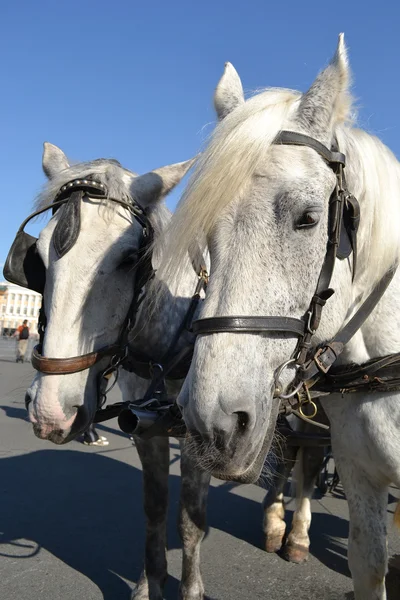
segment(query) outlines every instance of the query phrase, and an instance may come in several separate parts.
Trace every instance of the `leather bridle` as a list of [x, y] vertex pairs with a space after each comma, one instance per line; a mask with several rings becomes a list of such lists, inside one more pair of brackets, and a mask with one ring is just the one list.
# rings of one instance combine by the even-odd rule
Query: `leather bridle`
[[165, 398], [165, 379], [184, 379], [189, 368], [193, 352], [194, 342], [185, 345], [181, 350], [177, 351], [179, 341], [185, 331], [192, 333], [191, 328], [193, 318], [208, 281], [208, 275], [204, 259], [196, 243], [190, 253], [191, 264], [198, 277], [197, 285], [184, 317], [164, 355], [157, 362], [143, 353], [137, 354], [129, 345], [129, 337], [136, 323], [139, 308], [145, 297], [145, 288], [155, 274], [152, 264], [152, 253], [154, 238], [154, 231], [146, 211], [134, 200], [128, 202], [108, 196], [106, 186], [89, 176], [85, 179], [76, 179], [62, 186], [52, 203], [31, 214], [22, 224], [17, 234], [6, 261], [4, 272], [7, 279], [24, 287], [34, 289], [43, 295], [46, 276], [45, 268], [37, 249], [37, 240], [24, 231], [26, 224], [36, 216], [48, 210], [52, 210], [53, 214], [63, 205], [67, 205], [53, 233], [52, 240], [57, 254], [60, 258], [72, 248], [78, 238], [80, 230], [80, 209], [82, 200], [86, 197], [116, 203], [127, 209], [142, 228], [142, 232], [135, 267], [135, 282], [132, 301], [116, 342], [89, 353], [77, 356], [64, 358], [43, 357], [42, 350], [46, 326], [46, 318], [44, 301], [39, 314], [39, 326], [40, 342], [32, 351], [32, 365], [38, 371], [47, 375], [63, 375], [76, 373], [89, 369], [106, 357], [110, 357], [109, 365], [98, 376], [98, 404], [94, 422], [100, 422], [117, 416], [127, 403], [119, 403], [103, 408], [108, 390], [106, 391], [107, 381], [114, 371], [118, 377], [119, 367], [150, 381], [145, 397], [138, 402], [147, 404], [150, 398]]
[[[329, 216], [327, 249], [314, 294], [307, 311], [302, 319], [277, 316], [221, 316], [198, 319], [193, 324], [193, 330], [196, 335], [202, 335], [226, 332], [232, 333], [281, 334], [298, 337], [298, 344], [292, 357], [278, 369], [275, 381], [275, 397], [287, 400], [297, 394], [301, 388], [313, 384], [327, 373], [340, 354], [347, 343], [368, 317], [383, 295], [394, 275], [395, 268], [387, 272], [344, 328], [340, 330], [334, 339], [318, 348], [312, 348], [312, 340], [319, 326], [323, 307], [334, 291], [330, 286], [336, 258], [346, 258], [353, 252], [353, 278], [355, 273], [357, 253], [356, 236], [360, 218], [359, 203], [348, 190], [344, 174], [345, 156], [338, 151], [336, 140], [331, 150], [313, 138], [296, 132], [282, 131], [275, 140], [275, 144], [302, 146], [313, 149], [323, 158], [336, 175], [336, 185], [329, 201]], [[290, 365], [296, 368], [296, 375], [288, 393], [284, 394], [279, 379], [281, 372]], [[348, 251], [342, 251], [347, 246]]]
[[[39, 323], [40, 343], [34, 348], [32, 356], [32, 365], [39, 372], [51, 375], [62, 375], [76, 373], [90, 368], [107, 356], [112, 357], [106, 371], [115, 370], [127, 354], [129, 336], [135, 324], [137, 314], [142, 298], [141, 291], [154, 275], [152, 266], [150, 249], [152, 245], [154, 236], [153, 228], [145, 210], [134, 200], [128, 202], [108, 196], [107, 190], [103, 184], [88, 178], [71, 181], [61, 188], [53, 203], [32, 214], [24, 222], [20, 229], [21, 231], [27, 222], [39, 214], [51, 209], [53, 213], [63, 204], [68, 204], [72, 198], [74, 202], [81, 202], [85, 197], [99, 199], [103, 201], [116, 203], [128, 210], [133, 217], [142, 227], [141, 239], [137, 255], [135, 283], [133, 297], [128, 312], [122, 325], [117, 341], [100, 349], [83, 355], [65, 358], [54, 358], [42, 356], [42, 348], [46, 325], [45, 309], [43, 304], [39, 317]], [[80, 231], [76, 231], [76, 239]]]

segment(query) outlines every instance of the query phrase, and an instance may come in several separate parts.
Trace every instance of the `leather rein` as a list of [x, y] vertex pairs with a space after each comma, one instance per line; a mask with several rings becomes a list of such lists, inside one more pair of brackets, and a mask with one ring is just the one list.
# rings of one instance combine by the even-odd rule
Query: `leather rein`
[[[298, 338], [298, 343], [293, 356], [278, 369], [275, 375], [275, 388], [274, 397], [281, 399], [282, 405], [279, 411], [286, 413], [293, 412], [293, 408], [310, 402], [316, 409], [316, 405], [311, 400], [309, 388], [319, 389], [323, 392], [341, 390], [356, 378], [364, 377], [363, 382], [368, 383], [365, 378], [368, 369], [379, 360], [387, 367], [400, 364], [400, 354], [390, 356], [385, 359], [373, 359], [360, 376], [356, 368], [338, 368], [339, 373], [328, 380], [327, 374], [347, 343], [366, 320], [382, 297], [393, 277], [396, 269], [388, 270], [350, 320], [336, 335], [333, 339], [319, 347], [312, 349], [312, 339], [319, 326], [324, 305], [334, 292], [330, 285], [336, 259], [346, 257], [340, 255], [341, 237], [347, 233], [353, 255], [353, 280], [356, 268], [357, 250], [356, 236], [360, 218], [359, 203], [348, 190], [344, 173], [345, 157], [337, 148], [335, 141], [331, 150], [311, 137], [291, 131], [282, 131], [275, 140], [275, 144], [302, 146], [310, 148], [317, 152], [333, 171], [336, 176], [336, 185], [329, 201], [329, 216], [327, 249], [314, 294], [307, 311], [302, 319], [278, 316], [222, 316], [199, 319], [193, 323], [193, 330], [196, 335], [202, 335], [226, 332], [263, 334], [268, 333], [280, 333]], [[285, 368], [291, 366], [296, 367], [296, 374], [288, 392], [284, 394], [279, 378]], [[397, 386], [400, 382], [400, 378], [397, 370]], [[309, 419], [302, 412], [299, 416]]]

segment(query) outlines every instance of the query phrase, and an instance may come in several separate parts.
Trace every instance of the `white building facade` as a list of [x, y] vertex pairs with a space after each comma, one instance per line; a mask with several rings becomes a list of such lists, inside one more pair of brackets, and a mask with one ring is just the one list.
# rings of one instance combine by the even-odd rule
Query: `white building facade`
[[32, 334], [37, 332], [39, 311], [42, 303], [42, 296], [37, 292], [23, 288], [17, 285], [6, 282], [0, 282], [0, 333], [2, 334], [5, 328], [8, 332], [16, 329], [26, 319]]

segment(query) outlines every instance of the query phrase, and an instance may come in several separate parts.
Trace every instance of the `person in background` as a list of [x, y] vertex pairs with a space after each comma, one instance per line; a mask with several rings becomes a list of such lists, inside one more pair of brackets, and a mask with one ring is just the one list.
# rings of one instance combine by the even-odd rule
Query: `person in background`
[[17, 328], [14, 334], [14, 337], [17, 337], [17, 350], [16, 363], [21, 362], [23, 364], [27, 348], [30, 333], [29, 328], [27, 324], [27, 320], [25, 319], [22, 325]]

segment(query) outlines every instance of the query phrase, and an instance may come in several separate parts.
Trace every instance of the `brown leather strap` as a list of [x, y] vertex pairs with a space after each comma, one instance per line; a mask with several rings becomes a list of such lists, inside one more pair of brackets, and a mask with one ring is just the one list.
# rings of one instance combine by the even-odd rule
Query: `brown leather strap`
[[32, 355], [32, 366], [38, 371], [45, 374], [56, 375], [70, 374], [82, 371], [91, 367], [106, 356], [117, 355], [121, 350], [120, 345], [111, 345], [99, 350], [84, 355], [66, 358], [47, 358], [41, 355], [42, 348], [40, 344], [34, 347]]

